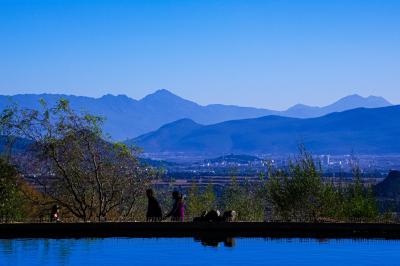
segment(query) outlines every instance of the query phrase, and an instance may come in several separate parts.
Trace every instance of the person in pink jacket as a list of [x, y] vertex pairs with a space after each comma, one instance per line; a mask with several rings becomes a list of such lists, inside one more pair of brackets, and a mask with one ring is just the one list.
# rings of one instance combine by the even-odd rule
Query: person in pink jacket
[[166, 218], [171, 217], [171, 220], [174, 221], [179, 221], [183, 222], [184, 220], [184, 214], [185, 208], [183, 199], [183, 195], [177, 191], [173, 191], [172, 196], [172, 197], [174, 201], [173, 206], [171, 210], [165, 217]]

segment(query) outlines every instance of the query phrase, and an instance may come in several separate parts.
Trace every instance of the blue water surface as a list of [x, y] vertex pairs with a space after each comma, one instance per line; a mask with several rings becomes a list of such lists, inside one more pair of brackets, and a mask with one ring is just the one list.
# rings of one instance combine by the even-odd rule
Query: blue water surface
[[22, 239], [0, 240], [0, 265], [42, 265], [92, 265], [96, 266], [105, 265], [200, 265], [204, 266], [221, 265], [347, 265], [400, 265], [400, 240], [354, 240], [348, 239], [340, 240], [291, 239], [240, 238], [229, 240], [227, 244], [220, 242], [217, 247], [199, 241], [195, 241], [191, 238], [105, 238], [103, 239]]

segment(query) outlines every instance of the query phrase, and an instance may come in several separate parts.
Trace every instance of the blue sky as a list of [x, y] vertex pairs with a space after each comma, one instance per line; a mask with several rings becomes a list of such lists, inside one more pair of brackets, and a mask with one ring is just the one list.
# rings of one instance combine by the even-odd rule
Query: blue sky
[[55, 0], [39, 1], [0, 0], [0, 94], [6, 94], [50, 92], [92, 96], [97, 97], [107, 93], [127, 95], [137, 99], [158, 89], [167, 89], [181, 96], [203, 104], [222, 103], [283, 109], [296, 103], [315, 105], [325, 105], [343, 96], [355, 93], [363, 95], [380, 95], [395, 103], [400, 103], [400, 1], [382, 0], [345, 0], [303, 1], [299, 0], [229, 1], [62, 1]]

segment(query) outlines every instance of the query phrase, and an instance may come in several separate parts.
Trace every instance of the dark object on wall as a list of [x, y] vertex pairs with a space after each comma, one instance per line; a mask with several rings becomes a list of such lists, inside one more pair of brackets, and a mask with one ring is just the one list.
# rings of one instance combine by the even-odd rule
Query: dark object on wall
[[219, 210], [211, 210], [209, 211], [204, 211], [200, 217], [195, 217], [193, 221], [194, 222], [233, 222], [236, 218], [237, 214], [236, 211], [233, 210], [225, 211], [222, 216]]

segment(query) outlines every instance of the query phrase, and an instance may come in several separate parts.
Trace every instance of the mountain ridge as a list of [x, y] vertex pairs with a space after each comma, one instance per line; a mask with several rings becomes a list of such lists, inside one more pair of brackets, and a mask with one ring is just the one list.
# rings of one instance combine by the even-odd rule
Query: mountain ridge
[[[97, 98], [85, 96], [79, 96], [63, 94], [20, 94], [8, 96], [0, 95], [0, 111], [10, 104], [13, 101], [26, 108], [38, 108], [39, 104], [39, 99], [44, 99], [51, 107], [59, 98], [64, 98], [70, 101], [71, 107], [79, 111], [83, 111], [102, 116], [106, 118], [105, 125], [105, 131], [111, 135], [114, 140], [123, 140], [132, 138], [155, 130], [159, 128], [163, 125], [180, 119], [187, 118], [191, 119], [200, 124], [213, 124], [225, 121], [259, 117], [269, 115], [278, 115], [282, 116], [306, 118], [324, 115], [328, 112], [337, 111], [332, 108], [328, 110], [324, 107], [312, 107], [304, 105], [298, 110], [291, 108], [284, 111], [276, 111], [267, 109], [218, 104], [200, 105], [192, 101], [182, 98], [167, 90], [162, 89], [148, 95], [138, 100], [129, 97], [125, 95], [115, 95], [107, 94]], [[392, 105], [384, 99], [381, 102], [369, 103], [368, 97], [364, 97], [358, 96], [358, 102], [354, 101], [354, 104], [346, 107], [351, 109], [366, 105], [373, 107], [381, 107], [381, 105]], [[342, 110], [343, 106], [337, 110]]]
[[[303, 144], [314, 153], [347, 154], [354, 152], [366, 154], [381, 154], [400, 153], [400, 141], [398, 137], [400, 133], [400, 105], [394, 106], [370, 109], [362, 108], [332, 113], [321, 117], [305, 119], [275, 116], [266, 116], [258, 118], [227, 121], [211, 125], [206, 125], [184, 132], [172, 124], [163, 127], [180, 136], [179, 140], [175, 138], [171, 141], [157, 139], [157, 131], [146, 134], [146, 140], [138, 138], [126, 142], [137, 145], [149, 152], [206, 152], [218, 154], [237, 153], [249, 154], [264, 153], [279, 154], [296, 152], [299, 144]], [[170, 134], [164, 130], [163, 134]]]

